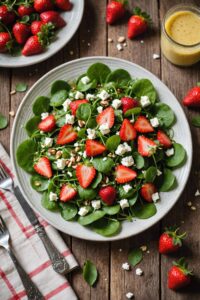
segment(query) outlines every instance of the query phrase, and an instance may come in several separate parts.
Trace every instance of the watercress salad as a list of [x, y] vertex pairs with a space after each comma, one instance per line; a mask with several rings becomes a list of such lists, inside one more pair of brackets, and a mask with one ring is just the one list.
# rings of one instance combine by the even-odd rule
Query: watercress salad
[[29, 138], [21, 143], [18, 147], [16, 155], [19, 166], [32, 175], [30, 181], [32, 188], [42, 194], [42, 206], [51, 211], [60, 211], [62, 217], [67, 221], [75, 221], [99, 234], [107, 237], [118, 234], [123, 220], [130, 221], [134, 218], [145, 219], [152, 217], [157, 212], [155, 202], [161, 200], [159, 192], [167, 192], [176, 187], [177, 183], [173, 170], [183, 165], [186, 159], [186, 152], [181, 144], [174, 140], [172, 127], [175, 122], [175, 115], [168, 105], [160, 102], [156, 91], [152, 83], [147, 79], [132, 78], [126, 70], [120, 69], [111, 71], [109, 67], [101, 63], [95, 63], [89, 67], [86, 73], [81, 75], [76, 81], [71, 83], [61, 80], [52, 83], [50, 96], [38, 96], [33, 105], [33, 116], [25, 126]]

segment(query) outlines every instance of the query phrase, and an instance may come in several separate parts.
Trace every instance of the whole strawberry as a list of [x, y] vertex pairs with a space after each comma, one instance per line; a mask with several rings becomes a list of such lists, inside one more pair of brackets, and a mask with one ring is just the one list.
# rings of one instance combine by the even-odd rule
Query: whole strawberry
[[3, 6], [0, 6], [0, 21], [4, 23], [5, 25], [9, 25], [14, 23], [16, 16], [16, 15], [12, 10], [8, 10], [10, 9], [5, 5], [1, 5]]
[[176, 290], [184, 287], [191, 283], [191, 279], [192, 271], [187, 269], [187, 263], [186, 263], [184, 258], [180, 258], [178, 262], [173, 262], [173, 265], [175, 266], [172, 266], [168, 273], [168, 287], [171, 289]]
[[123, 113], [124, 113], [128, 110], [133, 108], [139, 106], [139, 104], [137, 100], [133, 98], [129, 97], [124, 97], [122, 98], [121, 99]]
[[55, 11], [46, 11], [42, 13], [41, 12], [40, 17], [41, 21], [46, 24], [47, 23], [51, 22], [55, 27], [56, 28], [61, 28], [65, 26], [66, 24], [65, 20], [61, 17], [59, 13]]
[[120, 19], [124, 17], [126, 11], [126, 7], [127, 1], [123, 0], [116, 0], [108, 3], [106, 10], [106, 22], [111, 25], [112, 24], [113, 24]]
[[33, 8], [31, 5], [27, 5], [23, 4], [19, 6], [17, 11], [18, 11], [19, 16], [22, 17], [26, 15], [29, 15], [35, 12], [34, 6]]
[[178, 234], [179, 228], [166, 228], [164, 232], [160, 237], [159, 242], [159, 252], [162, 254], [166, 254], [170, 253], [175, 252], [182, 246], [182, 240], [186, 237], [186, 233]]
[[70, 1], [71, 0], [55, 0], [55, 4], [60, 10], [65, 11], [70, 11], [72, 9], [73, 5]]
[[38, 33], [42, 30], [42, 26], [44, 26], [44, 23], [41, 21], [33, 21], [31, 24], [31, 31], [33, 35], [37, 35], [37, 33]]
[[151, 19], [150, 17], [146, 12], [142, 12], [140, 8], [138, 7], [136, 7], [133, 12], [133, 16], [131, 16], [128, 22], [128, 30], [127, 34], [129, 39], [132, 39], [139, 35], [145, 33], [148, 27], [148, 24], [151, 23]]
[[53, 1], [51, 0], [34, 0], [34, 7], [35, 11], [40, 12], [38, 13], [43, 13], [41, 12], [52, 10], [54, 8]]
[[0, 53], [6, 52], [8, 49], [8, 42], [12, 41], [11, 40], [10, 34], [6, 32], [0, 32]]
[[102, 201], [108, 205], [112, 205], [114, 203], [116, 196], [116, 191], [114, 187], [112, 186], [105, 186], [107, 187], [102, 187], [99, 192], [99, 196], [101, 197]]
[[13, 34], [18, 44], [22, 45], [25, 44], [25, 43], [30, 35], [31, 35], [31, 30], [29, 25], [18, 22], [19, 23], [15, 23], [15, 25], [13, 27]]
[[197, 86], [194, 87], [188, 91], [188, 92], [182, 101], [185, 106], [192, 107], [200, 107], [200, 83], [197, 83]]

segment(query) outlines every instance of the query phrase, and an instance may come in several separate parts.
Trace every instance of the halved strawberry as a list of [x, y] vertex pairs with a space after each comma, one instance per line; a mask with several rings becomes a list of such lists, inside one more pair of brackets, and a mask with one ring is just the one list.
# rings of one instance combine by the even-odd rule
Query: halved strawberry
[[66, 202], [72, 199], [76, 196], [77, 192], [77, 190], [72, 187], [72, 186], [68, 184], [64, 184], [61, 189], [60, 194], [60, 201]]
[[135, 107], [138, 107], [139, 105], [138, 101], [136, 99], [129, 97], [123, 97], [122, 99], [121, 97], [122, 107], [123, 113], [127, 112], [126, 111]]
[[114, 124], [115, 118], [114, 111], [114, 110], [111, 106], [107, 108], [102, 111], [96, 118], [97, 123], [100, 125], [104, 124], [108, 124], [109, 128], [111, 128]]
[[50, 132], [55, 128], [56, 124], [56, 123], [55, 119], [53, 115], [49, 115], [38, 124], [38, 129], [39, 129], [45, 132]]
[[87, 156], [96, 156], [102, 154], [106, 149], [106, 147], [101, 143], [94, 140], [90, 140], [90, 139], [86, 141], [86, 146], [85, 148]]
[[136, 178], [137, 174], [135, 171], [129, 168], [122, 165], [118, 165], [115, 169], [115, 176], [116, 174], [115, 180], [119, 183], [123, 183], [121, 184], [131, 181]]
[[78, 180], [81, 187], [86, 188], [90, 185], [94, 178], [96, 174], [96, 171], [94, 167], [92, 166], [81, 164], [79, 164], [76, 168], [76, 176]]
[[76, 100], [71, 102], [70, 104], [70, 108], [73, 115], [76, 115], [76, 110], [78, 109], [79, 105], [83, 104], [84, 103], [88, 103], [88, 100], [84, 99], [80, 100]]
[[137, 134], [135, 129], [134, 128], [134, 127], [128, 119], [124, 119], [120, 129], [120, 133], [119, 134], [122, 141], [129, 141], [135, 139]]
[[101, 197], [102, 201], [106, 203], [108, 205], [112, 205], [114, 203], [116, 196], [117, 192], [116, 194], [116, 189], [112, 186], [105, 186], [107, 187], [102, 187], [99, 192], [99, 196]]
[[168, 148], [172, 146], [172, 143], [170, 139], [165, 132], [164, 132], [160, 130], [157, 132], [157, 139], [163, 147]]
[[148, 120], [145, 116], [139, 116], [134, 124], [134, 127], [137, 132], [144, 133], [149, 133], [154, 131], [154, 129]]
[[138, 151], [140, 155], [149, 157], [150, 156], [155, 152], [156, 148], [156, 146], [157, 146], [155, 142], [148, 138], [144, 136], [139, 136], [138, 139]]
[[156, 186], [152, 183], [146, 183], [144, 184], [143, 184], [140, 190], [140, 193], [141, 195], [144, 199], [145, 200], [148, 202], [152, 202], [153, 201], [152, 198], [152, 194], [156, 193], [157, 191], [157, 190]]
[[64, 145], [72, 142], [76, 140], [77, 138], [77, 133], [75, 132], [73, 127], [72, 126], [72, 125], [67, 124], [62, 127], [61, 127], [60, 131], [58, 135], [57, 142], [55, 142], [59, 145]]
[[52, 170], [50, 162], [48, 158], [46, 157], [40, 157], [37, 163], [33, 166], [35, 171], [39, 174], [45, 177], [50, 178], [51, 178], [53, 174], [52, 175]]

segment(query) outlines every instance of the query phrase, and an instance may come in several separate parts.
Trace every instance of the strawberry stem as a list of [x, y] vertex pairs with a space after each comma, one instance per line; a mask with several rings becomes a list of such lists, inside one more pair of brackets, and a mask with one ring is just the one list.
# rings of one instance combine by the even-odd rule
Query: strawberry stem
[[133, 15], [141, 16], [146, 22], [150, 24], [153, 23], [151, 18], [149, 14], [148, 14], [144, 11], [142, 11], [140, 7], [135, 7], [133, 11]]

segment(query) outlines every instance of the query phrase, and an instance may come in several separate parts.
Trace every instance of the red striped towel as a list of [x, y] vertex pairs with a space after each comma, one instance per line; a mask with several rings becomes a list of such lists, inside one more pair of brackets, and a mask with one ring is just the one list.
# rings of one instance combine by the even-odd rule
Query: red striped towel
[[[17, 200], [10, 192], [3, 192], [0, 188], [0, 213], [7, 225], [11, 236], [12, 247], [20, 263], [44, 296], [45, 299], [58, 300], [75, 300], [77, 297], [65, 277], [58, 274], [54, 271], [45, 249], [39, 237], [36, 233]], [[0, 300], [26, 300], [27, 298], [26, 293], [16, 270], [11, 260], [6, 251], [2, 248], [0, 248]], [[78, 266], [77, 262], [59, 234], [55, 229], [44, 220], [40, 219], [41, 223], [45, 226], [45, 230], [58, 249], [66, 258], [71, 270]], [[10, 159], [0, 143], [0, 160], [4, 165], [9, 173], [13, 176]]]

